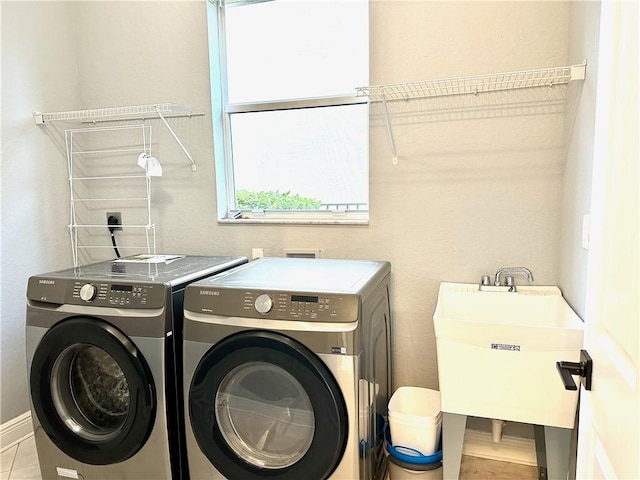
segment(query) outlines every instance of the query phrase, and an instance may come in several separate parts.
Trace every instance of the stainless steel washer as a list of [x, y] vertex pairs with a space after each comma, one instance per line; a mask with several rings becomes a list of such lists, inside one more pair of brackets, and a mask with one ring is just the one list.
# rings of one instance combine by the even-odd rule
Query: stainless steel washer
[[192, 479], [226, 478], [248, 480], [266, 478], [281, 480], [320, 479], [348, 480], [385, 478], [386, 461], [383, 451], [383, 430], [391, 387], [389, 278], [391, 265], [387, 262], [313, 259], [263, 258], [213, 278], [194, 283], [186, 289], [185, 304], [184, 385], [188, 465]]
[[188, 283], [214, 275], [246, 262], [246, 257], [212, 257], [173, 256], [145, 258], [138, 257], [94, 264], [30, 277], [27, 291], [26, 337], [32, 416], [37, 451], [43, 480], [66, 478], [80, 478], [85, 480], [126, 479], [173, 479], [188, 478], [180, 455], [184, 445], [181, 436], [182, 389], [181, 342], [184, 289]]

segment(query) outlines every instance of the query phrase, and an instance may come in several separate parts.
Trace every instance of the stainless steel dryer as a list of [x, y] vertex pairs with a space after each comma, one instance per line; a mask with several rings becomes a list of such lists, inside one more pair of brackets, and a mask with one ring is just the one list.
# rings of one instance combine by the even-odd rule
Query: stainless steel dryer
[[184, 289], [188, 283], [205, 278], [246, 262], [246, 257], [153, 256], [129, 258], [93, 264], [31, 277], [28, 281], [26, 323], [27, 356], [35, 441], [43, 480], [67, 478], [102, 480], [188, 478], [180, 457], [184, 443], [181, 439], [182, 393], [181, 338]]
[[192, 480], [220, 478], [249, 480], [263, 478], [282, 480], [372, 480], [384, 478], [387, 463], [383, 451], [383, 429], [391, 387], [389, 278], [391, 265], [387, 262], [311, 259], [262, 258], [215, 277], [187, 286], [185, 297], [185, 323], [184, 374], [187, 456]]

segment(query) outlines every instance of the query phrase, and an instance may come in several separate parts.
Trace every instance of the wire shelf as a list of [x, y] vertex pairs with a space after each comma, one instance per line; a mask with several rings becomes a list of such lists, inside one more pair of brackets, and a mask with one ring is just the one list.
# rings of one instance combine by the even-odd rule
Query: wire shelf
[[387, 102], [392, 101], [439, 97], [459, 95], [478, 95], [482, 93], [540, 87], [552, 87], [557, 85], [566, 84], [574, 80], [584, 80], [586, 73], [586, 59], [582, 64], [538, 69], [469, 76], [438, 79], [413, 82], [357, 87], [356, 92], [356, 97], [368, 97], [370, 102], [382, 102], [386, 121], [387, 132], [391, 148], [393, 165], [398, 165], [398, 157]]
[[58, 112], [44, 113], [35, 111], [31, 113], [34, 116], [36, 124], [42, 124], [53, 121], [81, 121], [90, 122], [143, 118], [155, 118], [160, 117], [162, 113], [167, 116], [187, 116], [204, 115], [203, 112], [194, 111], [187, 107], [172, 103], [161, 103], [159, 104], [152, 104], [129, 106], [122, 106]]
[[[165, 117], [180, 117], [203, 116], [205, 112], [194, 111], [187, 107], [172, 103], [151, 104], [128, 106], [123, 106], [45, 113], [33, 111], [32, 115], [37, 125], [42, 125], [48, 122], [59, 121], [75, 121], [87, 123], [93, 123], [126, 120], [143, 120], [155, 118], [160, 118], [185, 154], [191, 162], [191, 168], [194, 173], [197, 169], [196, 163], [178, 136], [167, 121]], [[78, 153], [101, 153], [99, 152], [74, 152]]]
[[455, 77], [422, 81], [361, 87], [355, 88], [359, 97], [368, 96], [370, 101], [387, 101], [469, 94], [475, 95], [488, 92], [538, 87], [566, 84], [573, 80], [581, 80], [585, 78], [586, 63], [576, 65], [529, 70], [461, 77]]

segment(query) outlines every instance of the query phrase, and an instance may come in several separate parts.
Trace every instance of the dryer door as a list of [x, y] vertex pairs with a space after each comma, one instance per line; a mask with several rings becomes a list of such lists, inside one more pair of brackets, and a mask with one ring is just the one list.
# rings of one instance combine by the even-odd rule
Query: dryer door
[[86, 464], [104, 465], [123, 461], [135, 454], [144, 444], [151, 432], [155, 417], [156, 405], [155, 386], [147, 363], [130, 339], [112, 325], [95, 318], [75, 317], [56, 324], [45, 334], [35, 351], [30, 373], [30, 385], [33, 407], [42, 426], [54, 443], [66, 454]]
[[229, 479], [249, 479], [268, 478], [282, 480], [325, 479], [333, 472], [343, 456], [347, 440], [348, 420], [345, 402], [335, 379], [323, 362], [311, 351], [293, 339], [273, 332], [261, 331], [248, 331], [231, 336], [210, 349], [203, 357], [195, 371], [189, 393], [189, 411], [192, 428], [200, 449], [219, 472]]

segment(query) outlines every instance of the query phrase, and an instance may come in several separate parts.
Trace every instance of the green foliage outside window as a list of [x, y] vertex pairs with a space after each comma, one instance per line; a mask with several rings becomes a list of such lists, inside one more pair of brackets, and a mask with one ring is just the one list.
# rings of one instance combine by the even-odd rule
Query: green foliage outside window
[[319, 209], [322, 201], [312, 198], [302, 197], [298, 194], [292, 195], [290, 191], [283, 192], [275, 191], [266, 191], [254, 192], [246, 190], [236, 190], [236, 208], [241, 209], [262, 209], [266, 210], [270, 209], [291, 210], [314, 210]]

